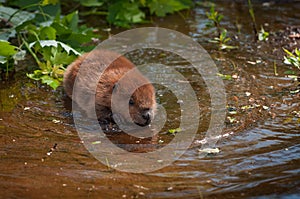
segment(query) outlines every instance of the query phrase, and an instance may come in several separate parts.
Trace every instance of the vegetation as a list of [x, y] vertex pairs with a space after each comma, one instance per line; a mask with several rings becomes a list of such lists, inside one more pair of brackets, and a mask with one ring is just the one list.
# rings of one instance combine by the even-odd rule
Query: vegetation
[[0, 40], [0, 47], [1, 45], [0, 52], [0, 65], [6, 72], [6, 76], [8, 76], [8, 72], [12, 70], [12, 66], [14, 65], [14, 60], [17, 60], [17, 56], [16, 55], [18, 51], [16, 50], [19, 49], [15, 46], [10, 44], [10, 42], [4, 40]]
[[232, 39], [228, 37], [227, 36], [227, 31], [226, 29], [221, 27], [220, 23], [224, 16], [223, 15], [218, 13], [215, 9], [215, 7], [213, 4], [210, 9], [210, 12], [207, 12], [206, 14], [209, 20], [211, 20], [216, 28], [218, 33], [218, 37], [216, 37], [211, 40], [208, 41], [212, 43], [217, 43], [219, 46], [219, 50], [231, 49], [235, 49], [239, 47], [235, 46], [228, 45], [228, 42]]
[[230, 49], [234, 49], [238, 48], [237, 46], [233, 46], [226, 44], [232, 39], [228, 37], [227, 36], [227, 31], [226, 29], [222, 29], [221, 34], [220, 33], [219, 37], [215, 37], [214, 39], [210, 40], [209, 41], [209, 42], [214, 43], [218, 43], [219, 45], [219, 50]]
[[[111, 1], [107, 0], [80, 0], [70, 1], [48, 0], [31, 0], [27, 1], [17, 0], [12, 0], [5, 3], [0, 4], [0, 72], [5, 74], [6, 79], [9, 72], [14, 70], [14, 67], [17, 61], [24, 59], [26, 53], [32, 56], [35, 61], [37, 66], [36, 70], [26, 75], [35, 80], [40, 80], [55, 89], [60, 85], [65, 68], [69, 64], [79, 55], [94, 48], [93, 39], [101, 37], [95, 33], [97, 29], [80, 24], [82, 15], [103, 15], [107, 21], [109, 27], [113, 25], [128, 28], [133, 24], [147, 22], [146, 16], [153, 15], [160, 17], [166, 16], [168, 14], [192, 7], [192, 0], [115, 0]], [[79, 9], [65, 14], [62, 10], [68, 10], [68, 4]]]
[[214, 26], [216, 27], [219, 34], [220, 36], [221, 32], [221, 28], [220, 23], [224, 16], [221, 14], [219, 14], [216, 10], [215, 12], [215, 7], [213, 4], [210, 9], [210, 12], [207, 12], [206, 14], [209, 20], [210, 19], [212, 21]]
[[175, 128], [177, 129], [169, 129], [168, 132], [169, 134], [174, 135], [177, 133], [181, 132], [181, 129], [179, 128]]
[[258, 31], [257, 27], [256, 22], [254, 11], [251, 0], [248, 0], [249, 12], [250, 15], [252, 20], [252, 26], [254, 33], [256, 39], [258, 39]]
[[283, 49], [286, 54], [286, 56], [284, 56], [284, 63], [288, 65], [291, 65], [295, 67], [300, 70], [300, 49], [295, 48], [294, 53], [287, 50], [288, 49], [283, 48]]
[[267, 41], [269, 37], [269, 32], [266, 32], [262, 26], [261, 29], [259, 33], [258, 34], [258, 40], [261, 41]]

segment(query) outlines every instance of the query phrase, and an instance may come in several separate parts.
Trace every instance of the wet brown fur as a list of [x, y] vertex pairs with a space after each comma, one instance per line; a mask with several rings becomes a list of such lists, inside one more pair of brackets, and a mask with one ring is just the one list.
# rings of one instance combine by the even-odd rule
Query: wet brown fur
[[[116, 83], [129, 71], [135, 68], [134, 64], [124, 57], [110, 51], [99, 50], [95, 50], [80, 57], [67, 67], [67, 69], [64, 75], [64, 81], [63, 83], [65, 91], [69, 97], [73, 100], [84, 110], [88, 113], [92, 109], [94, 108], [94, 104], [90, 103], [89, 99], [84, 99], [79, 97], [73, 96], [73, 89], [75, 81], [77, 81], [76, 85], [81, 87], [83, 91], [87, 93], [93, 92], [93, 88], [91, 82], [97, 82], [96, 94], [95, 98], [96, 104], [96, 110], [97, 116], [100, 121], [112, 121], [111, 101], [112, 93], [117, 84]], [[142, 82], [146, 84], [136, 89], [131, 97], [134, 103], [128, 107], [131, 118], [134, 122], [142, 126], [150, 123], [143, 118], [144, 112], [149, 112], [151, 117], [150, 120], [153, 119], [156, 106], [155, 95], [155, 91], [153, 86], [139, 71], [135, 71], [131, 81], [125, 80], [121, 87], [123, 90], [134, 88], [136, 83]], [[102, 71], [105, 69], [101, 76], [96, 71]], [[130, 118], [125, 118], [125, 120], [130, 121]], [[86, 93], [82, 93], [83, 97]], [[78, 75], [83, 74], [85, 75]]]

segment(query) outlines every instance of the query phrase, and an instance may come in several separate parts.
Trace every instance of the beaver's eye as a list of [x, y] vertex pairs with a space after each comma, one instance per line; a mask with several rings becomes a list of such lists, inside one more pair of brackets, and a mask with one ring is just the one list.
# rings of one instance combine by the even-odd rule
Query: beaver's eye
[[131, 97], [130, 99], [129, 101], [129, 105], [132, 105], [130, 106], [134, 105], [134, 101]]

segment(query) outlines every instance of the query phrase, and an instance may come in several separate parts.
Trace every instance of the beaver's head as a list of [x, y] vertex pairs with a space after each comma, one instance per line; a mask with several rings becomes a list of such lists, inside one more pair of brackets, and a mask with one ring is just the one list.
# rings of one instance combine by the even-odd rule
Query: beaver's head
[[[119, 84], [114, 86], [114, 94], [117, 96], [114, 98], [118, 111], [113, 112], [114, 117], [118, 119], [120, 123], [121, 122], [129, 123], [132, 122], [140, 126], [146, 126], [150, 124], [153, 120], [156, 108], [155, 90], [152, 84], [148, 83], [141, 86], [136, 89], [132, 92], [132, 90], [130, 91], [132, 84], [125, 82], [127, 83], [120, 86]], [[128, 111], [130, 117], [128, 119]], [[134, 93], [131, 95], [130, 97], [130, 93]]]
[[155, 92], [154, 88], [151, 84], [147, 84], [142, 86], [135, 90], [129, 101], [129, 111], [131, 118], [137, 125], [144, 126], [149, 125], [153, 119], [156, 107]]

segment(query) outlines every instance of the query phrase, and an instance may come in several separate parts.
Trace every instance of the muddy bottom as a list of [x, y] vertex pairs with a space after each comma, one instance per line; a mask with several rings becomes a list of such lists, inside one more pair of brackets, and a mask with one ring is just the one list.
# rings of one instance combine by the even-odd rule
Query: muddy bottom
[[[122, 165], [109, 156], [109, 150], [94, 156], [87, 150], [86, 144], [76, 130], [71, 111], [71, 102], [67, 100], [62, 88], [55, 91], [26, 78], [25, 73], [18, 72], [8, 82], [1, 82], [0, 89], [1, 99], [0, 122], [0, 177], [1, 191], [0, 198], [210, 198], [300, 198], [300, 108], [299, 82], [286, 75], [286, 71], [294, 71], [297, 75], [300, 71], [283, 64], [282, 46], [291, 50], [299, 45], [300, 38], [291, 35], [299, 34], [300, 15], [295, 10], [300, 9], [299, 2], [288, 3], [276, 2], [269, 5], [255, 4], [258, 25], [264, 25], [266, 30], [271, 32], [269, 40], [265, 42], [254, 41], [246, 4], [217, 2], [217, 7], [224, 16], [222, 24], [231, 33], [233, 45], [238, 45], [240, 49], [228, 51], [218, 51], [217, 46], [208, 42], [214, 33], [214, 29], [205, 27], [207, 21], [206, 14], [210, 7], [197, 6], [189, 18], [182, 18], [182, 15], [174, 15], [154, 22], [154, 25], [174, 29], [190, 36], [204, 47], [213, 58], [221, 74], [233, 77], [223, 80], [226, 88], [227, 100], [225, 127], [215, 146], [221, 151], [214, 154], [201, 155], [198, 150], [206, 143], [205, 136], [210, 120], [210, 96], [204, 81], [187, 62], [168, 52], [150, 50], [132, 52], [127, 55], [135, 64], [143, 64], [153, 60], [173, 67], [187, 78], [197, 96], [200, 109], [200, 120], [198, 130], [189, 149], [183, 151], [178, 147], [173, 147], [169, 155], [157, 159], [153, 162], [139, 161], [134, 171], [139, 171], [156, 166], [168, 159], [172, 159], [175, 153], [184, 154], [166, 166], [147, 173], [123, 172], [118, 169], [134, 160], [124, 152], [148, 155], [168, 145], [177, 135], [184, 134], [189, 129], [182, 129], [176, 134], [168, 133], [168, 129], [177, 129], [180, 123], [180, 103], [171, 91], [162, 86], [156, 85], [158, 100], [166, 109], [168, 116], [166, 123], [154, 139], [142, 139], [129, 137], [120, 133], [105, 135], [90, 142], [89, 149], [102, 149], [106, 146], [101, 139], [109, 138], [120, 150]], [[235, 22], [242, 24], [241, 33], [237, 34]], [[278, 75], [273, 71], [275, 61]]]

